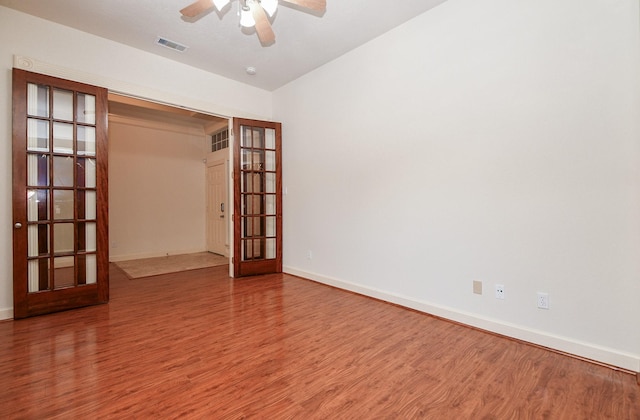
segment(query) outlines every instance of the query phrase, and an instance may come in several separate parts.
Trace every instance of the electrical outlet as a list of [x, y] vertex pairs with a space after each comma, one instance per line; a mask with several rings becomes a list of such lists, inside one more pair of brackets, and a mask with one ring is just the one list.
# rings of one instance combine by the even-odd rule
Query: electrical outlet
[[310, 260], [312, 259], [313, 255], [312, 256], [312, 252], [313, 251], [309, 250], [307, 252], [307, 259]]
[[496, 284], [495, 287], [495, 295], [496, 299], [505, 299], [505, 289], [504, 285], [498, 284]]
[[549, 309], [549, 297], [548, 293], [541, 292], [537, 292], [537, 307], [541, 309]]

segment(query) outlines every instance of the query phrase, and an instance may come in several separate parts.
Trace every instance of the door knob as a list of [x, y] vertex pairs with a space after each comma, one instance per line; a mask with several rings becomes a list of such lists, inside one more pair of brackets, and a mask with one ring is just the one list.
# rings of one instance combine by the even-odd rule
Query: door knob
[[16, 222], [14, 226], [16, 229], [20, 229], [22, 226], [22, 224], [18, 222], [17, 223]]

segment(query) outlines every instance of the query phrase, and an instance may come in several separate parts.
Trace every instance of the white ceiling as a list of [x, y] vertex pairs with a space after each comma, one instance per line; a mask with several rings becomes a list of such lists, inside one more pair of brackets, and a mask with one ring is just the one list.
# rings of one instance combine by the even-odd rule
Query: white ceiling
[[[438, 0], [328, 0], [324, 15], [316, 15], [304, 9], [282, 3], [271, 22], [277, 39], [272, 46], [262, 47], [254, 31], [244, 33], [239, 26], [237, 12], [239, 0], [232, 1], [223, 15], [214, 10], [189, 23], [178, 12], [194, 0], [0, 0], [1, 5], [87, 32], [267, 90], [274, 90], [445, 1]], [[156, 45], [158, 35], [185, 45], [190, 49], [181, 53]], [[249, 65], [255, 67], [258, 73], [252, 77], [244, 71]]]

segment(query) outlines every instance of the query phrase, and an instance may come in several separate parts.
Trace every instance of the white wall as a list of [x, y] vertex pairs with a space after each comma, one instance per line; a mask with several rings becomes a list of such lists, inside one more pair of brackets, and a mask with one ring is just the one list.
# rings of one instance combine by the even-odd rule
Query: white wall
[[12, 236], [11, 193], [11, 71], [14, 55], [26, 56], [36, 60], [35, 72], [42, 70], [41, 61], [47, 64], [42, 72], [106, 87], [114, 91], [176, 104], [225, 116], [238, 116], [262, 119], [270, 119], [272, 112], [271, 92], [264, 91], [113, 42], [17, 12], [0, 6], [0, 93], [0, 216], [0, 319], [12, 317]]
[[116, 261], [206, 251], [205, 234], [205, 166], [203, 162], [207, 153], [207, 139], [203, 131], [175, 126], [171, 129], [155, 123], [117, 118], [109, 118], [109, 221], [110, 261]]
[[[481, 327], [633, 370], [640, 371], [640, 117], [640, 38], [637, 0], [450, 0], [425, 14], [274, 92], [274, 118], [283, 122], [284, 200], [284, 270]], [[549, 292], [551, 309], [542, 311], [535, 306], [537, 291]], [[494, 299], [494, 284], [505, 284], [506, 300]], [[483, 280], [484, 295], [472, 294], [472, 280]]]

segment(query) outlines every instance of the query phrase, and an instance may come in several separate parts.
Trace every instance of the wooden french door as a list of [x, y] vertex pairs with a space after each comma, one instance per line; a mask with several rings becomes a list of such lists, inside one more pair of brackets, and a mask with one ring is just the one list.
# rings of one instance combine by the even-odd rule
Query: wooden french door
[[282, 272], [282, 185], [281, 162], [281, 123], [241, 119], [234, 119], [234, 168], [233, 172], [234, 184], [234, 250], [233, 265], [234, 277], [278, 272]]
[[94, 304], [107, 302], [109, 294], [108, 274], [107, 145], [107, 90], [88, 85], [20, 70], [13, 69], [13, 231], [14, 315], [16, 319]]

